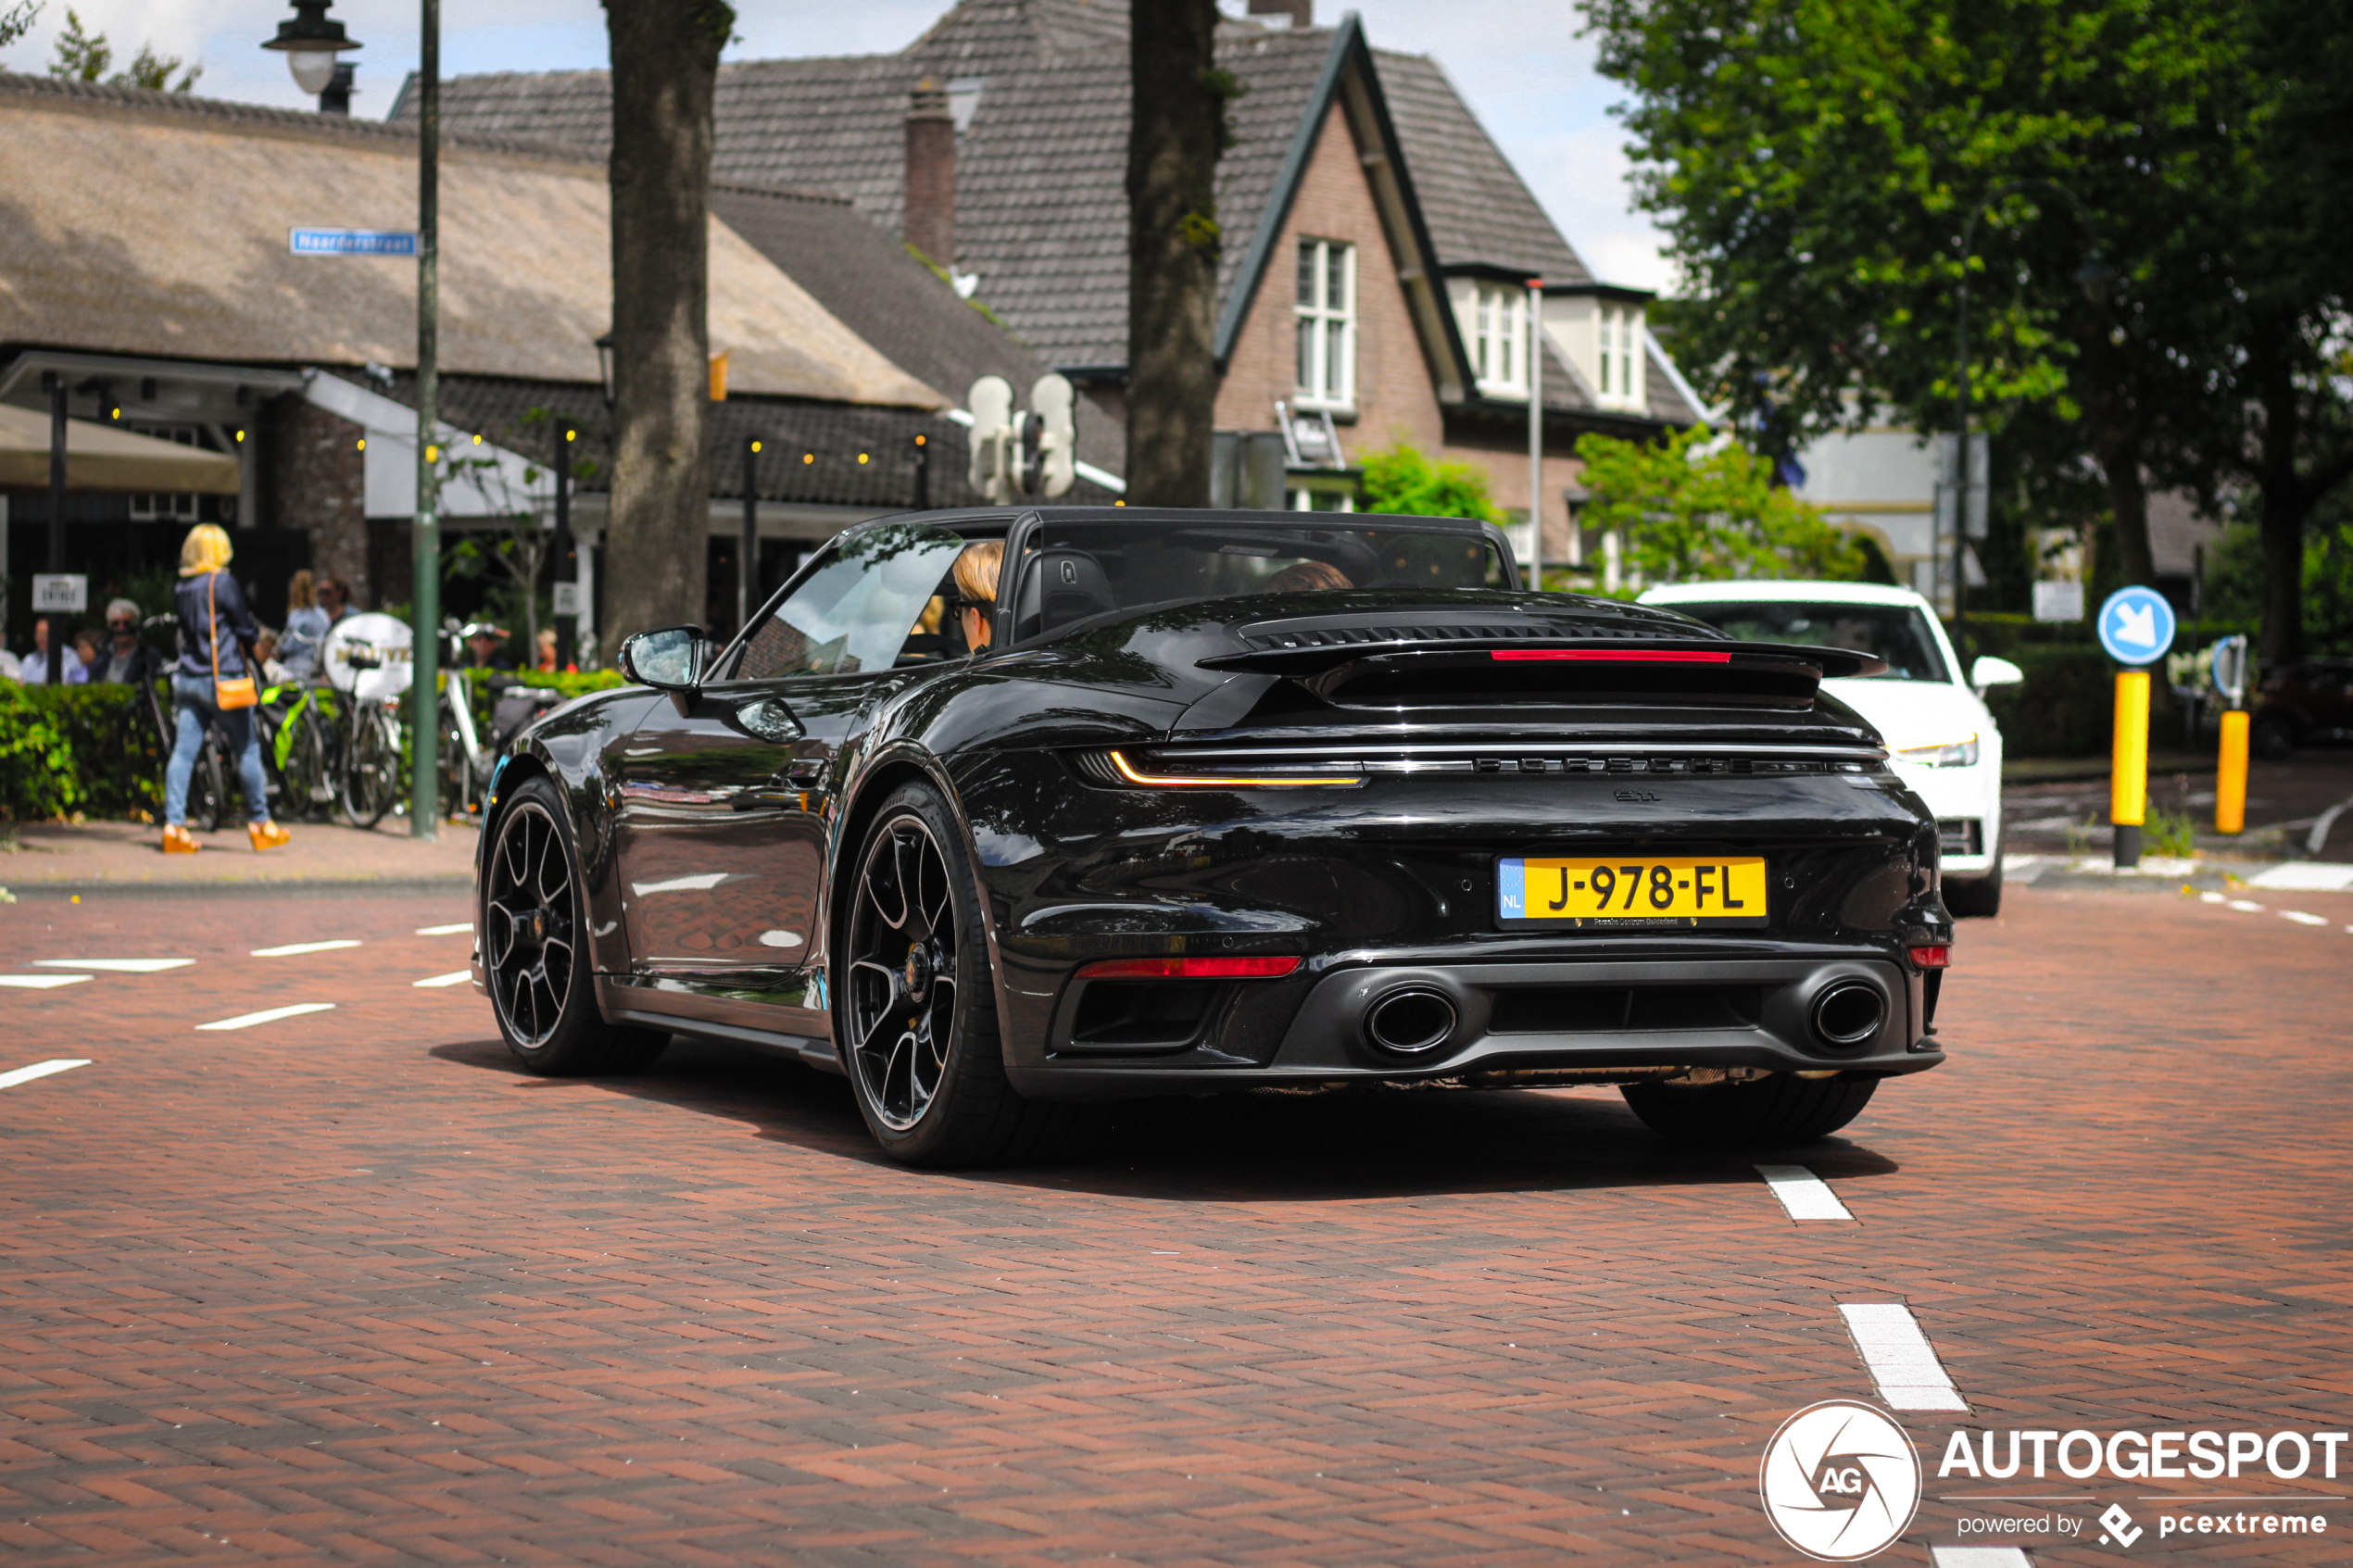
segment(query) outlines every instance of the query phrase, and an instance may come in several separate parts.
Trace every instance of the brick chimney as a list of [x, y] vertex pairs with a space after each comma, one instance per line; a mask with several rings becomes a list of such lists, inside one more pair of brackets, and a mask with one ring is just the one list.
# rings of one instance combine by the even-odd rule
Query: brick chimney
[[955, 259], [956, 130], [945, 87], [927, 78], [912, 89], [905, 127], [905, 204], [903, 230], [905, 241], [938, 266], [950, 269]]
[[1248, 14], [1255, 17], [1289, 16], [1291, 28], [1303, 29], [1313, 26], [1313, 0], [1249, 0]]

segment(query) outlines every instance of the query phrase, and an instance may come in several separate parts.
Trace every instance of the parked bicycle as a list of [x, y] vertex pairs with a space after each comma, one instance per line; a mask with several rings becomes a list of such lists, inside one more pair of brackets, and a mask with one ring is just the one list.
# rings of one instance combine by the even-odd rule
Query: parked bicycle
[[[446, 658], [440, 758], [442, 808], [452, 816], [478, 817], [486, 800], [497, 756], [523, 724], [563, 699], [560, 691], [512, 682], [497, 687], [495, 677], [512, 675], [512, 671], [468, 667], [464, 662], [464, 644], [484, 632], [497, 630], [483, 621], [458, 625], [454, 621], [444, 623]], [[491, 722], [486, 735], [474, 718], [476, 682], [496, 690]]]

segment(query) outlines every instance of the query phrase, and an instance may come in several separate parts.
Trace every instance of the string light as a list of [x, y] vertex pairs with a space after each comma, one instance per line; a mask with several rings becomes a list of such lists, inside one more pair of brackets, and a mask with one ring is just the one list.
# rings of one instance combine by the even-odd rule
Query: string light
[[366, 448], [366, 441], [364, 437], [359, 439], [357, 443], [357, 449], [363, 452]]
[[858, 462], [862, 465], [866, 465], [869, 461], [869, 455], [862, 452], [858, 455]]
[[750, 451], [756, 455], [762, 450], [762, 443], [755, 438], [750, 443]]
[[803, 459], [804, 464], [813, 464], [815, 458], [813, 453], [805, 453]]

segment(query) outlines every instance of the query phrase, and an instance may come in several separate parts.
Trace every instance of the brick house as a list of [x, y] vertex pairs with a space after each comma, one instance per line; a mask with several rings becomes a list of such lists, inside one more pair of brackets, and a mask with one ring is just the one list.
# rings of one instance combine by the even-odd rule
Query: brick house
[[[1575, 439], [1590, 430], [1643, 438], [1698, 417], [1697, 400], [1644, 327], [1645, 294], [1595, 280], [1431, 59], [1376, 50], [1353, 14], [1335, 28], [1307, 26], [1307, 0], [1281, 0], [1296, 25], [1230, 19], [1219, 29], [1219, 60], [1245, 89], [1231, 107], [1237, 143], [1221, 162], [1215, 193], [1224, 237], [1217, 335], [1221, 429], [1286, 434], [1290, 505], [1347, 505], [1352, 465], [1394, 439], [1484, 468], [1499, 502], [1524, 518], [1529, 506], [1529, 278], [1541, 278], [1540, 351], [1546, 558], [1574, 557]], [[894, 54], [723, 64], [717, 91], [715, 179], [739, 186], [830, 191], [886, 233], [916, 243], [1046, 360], [1078, 382], [1109, 421], [1121, 421], [1126, 342], [1126, 158], [1129, 89], [1125, 6], [1093, 0], [961, 0], [920, 38]], [[609, 143], [610, 89], [603, 71], [461, 76], [443, 89], [444, 124], [478, 134], [565, 139], [599, 157]], [[1313, 450], [1326, 414], [1340, 442], [1338, 455]]]

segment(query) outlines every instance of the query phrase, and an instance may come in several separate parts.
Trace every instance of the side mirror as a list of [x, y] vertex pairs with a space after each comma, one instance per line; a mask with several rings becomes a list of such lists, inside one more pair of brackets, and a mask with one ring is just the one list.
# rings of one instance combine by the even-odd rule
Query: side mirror
[[2010, 660], [1993, 656], [1980, 656], [1970, 669], [1969, 684], [1981, 693], [1992, 686], [2021, 684], [2025, 678], [2022, 670]]
[[623, 673], [634, 682], [675, 695], [692, 692], [701, 682], [709, 646], [699, 626], [680, 626], [638, 633], [624, 640], [619, 652], [619, 664]]

